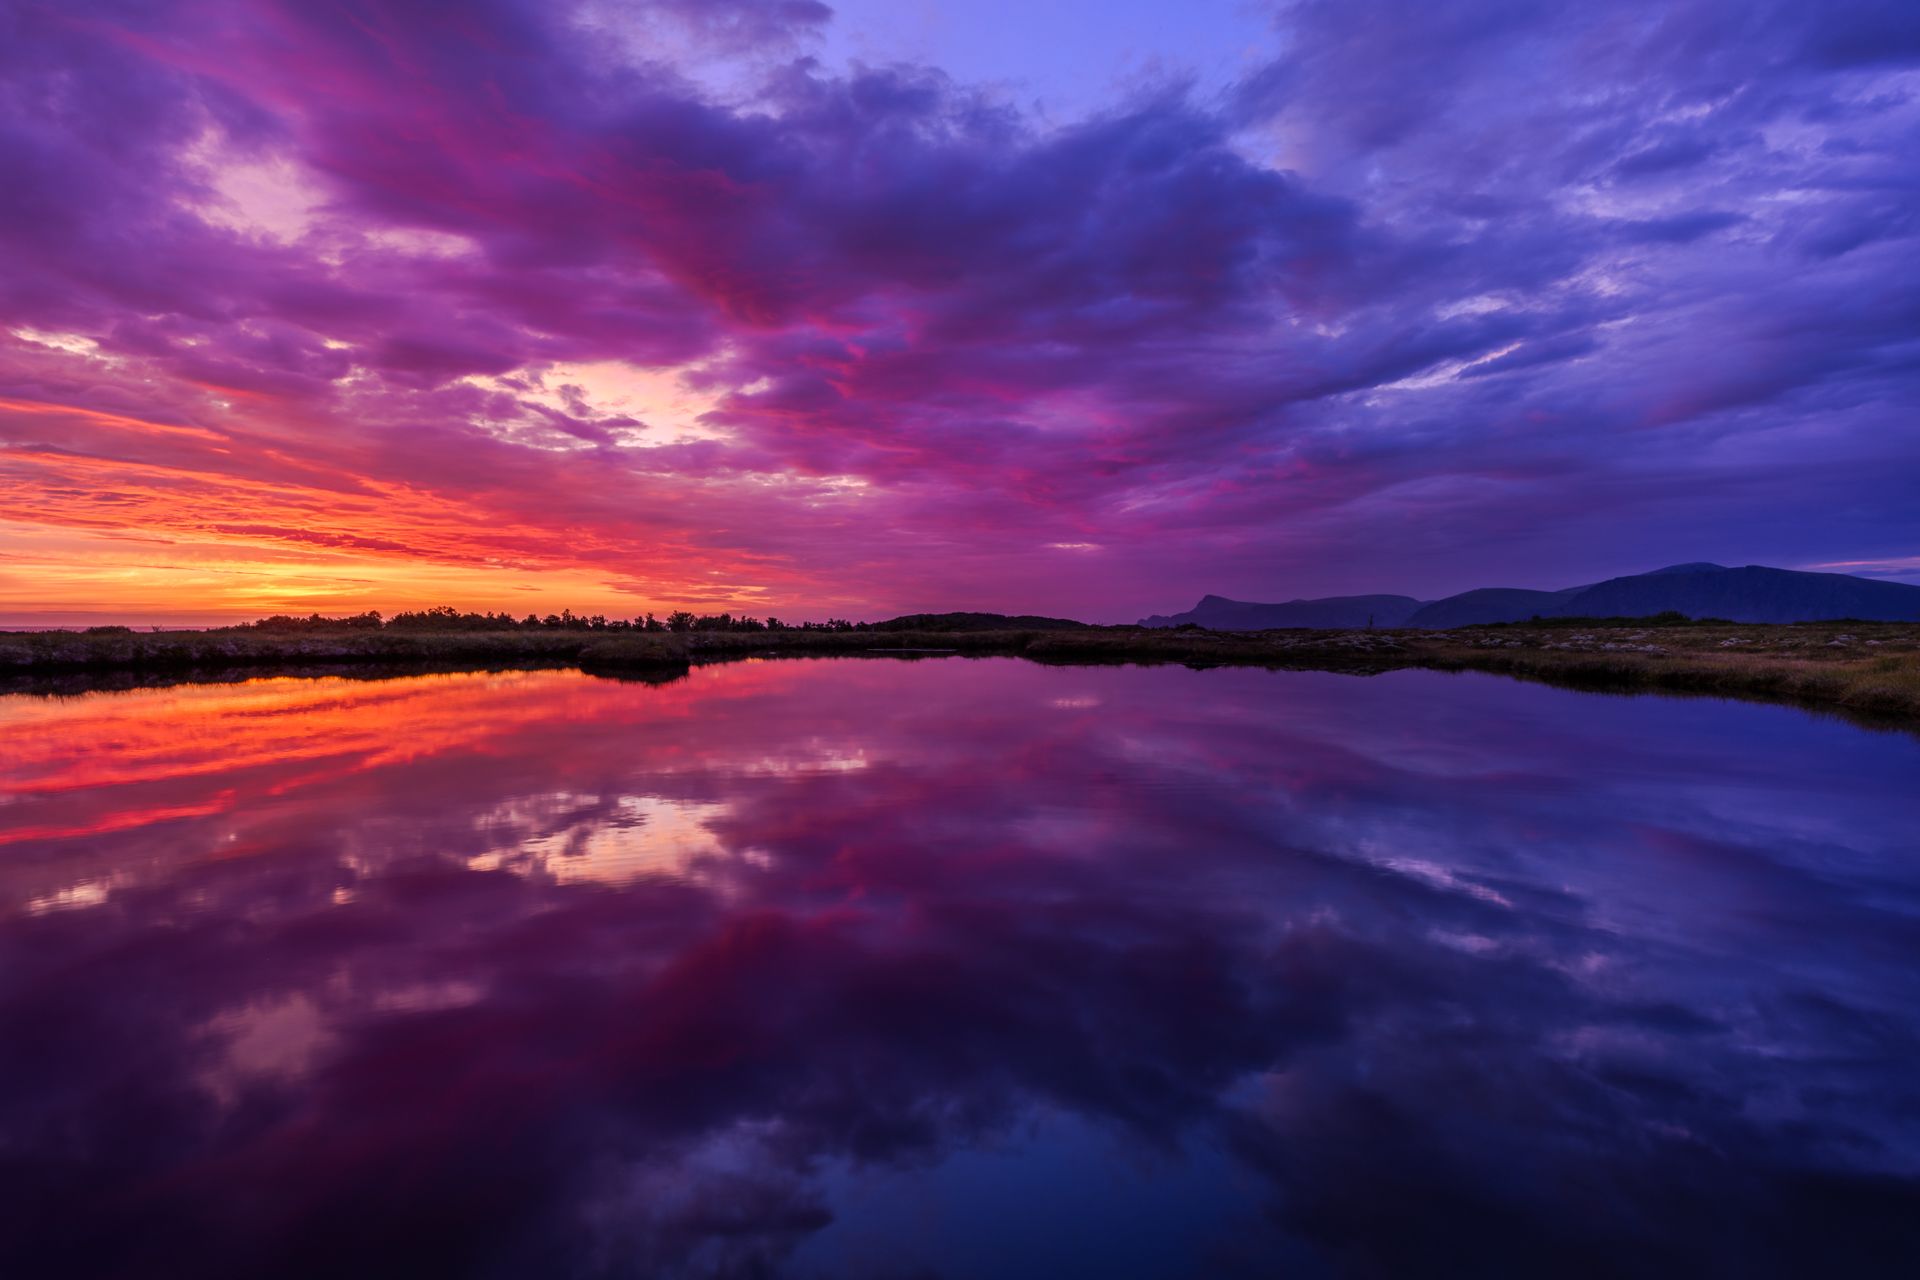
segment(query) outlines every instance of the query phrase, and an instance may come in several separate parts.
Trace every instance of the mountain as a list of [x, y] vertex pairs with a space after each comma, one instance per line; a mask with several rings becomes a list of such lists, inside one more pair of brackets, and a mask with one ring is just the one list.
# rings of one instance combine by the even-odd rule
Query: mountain
[[1651, 571], [1647, 576], [1683, 574], [1712, 571], [1723, 571], [1727, 567], [1709, 562], [1689, 562]]
[[1472, 590], [1430, 603], [1411, 615], [1405, 626], [1440, 629], [1497, 622], [1523, 621], [1537, 615], [1550, 616], [1560, 611], [1565, 603], [1588, 588], [1576, 587], [1553, 592], [1513, 588], [1484, 588]]
[[1733, 568], [1678, 566], [1654, 573], [1613, 579], [1591, 586], [1569, 600], [1559, 612], [1574, 616], [1645, 616], [1671, 610], [1693, 617], [1716, 617], [1745, 622], [1772, 623], [1844, 618], [1889, 621], [1920, 620], [1920, 587], [1829, 573], [1810, 573], [1758, 566]]
[[1346, 629], [1372, 625], [1385, 628], [1402, 626], [1423, 603], [1411, 597], [1392, 595], [1369, 595], [1296, 600], [1283, 603], [1252, 603], [1207, 594], [1192, 610], [1171, 616], [1155, 615], [1142, 620], [1140, 626], [1165, 627], [1193, 624], [1215, 630], [1254, 630], [1292, 628]]
[[1845, 618], [1888, 621], [1920, 621], [1920, 587], [1839, 574], [1802, 572], [1759, 566], [1732, 568], [1705, 562], [1693, 562], [1555, 591], [1483, 587], [1424, 604], [1409, 597], [1388, 595], [1340, 597], [1270, 604], [1236, 601], [1210, 595], [1186, 613], [1142, 619], [1142, 626], [1174, 626], [1191, 623], [1217, 630], [1252, 630], [1289, 627], [1341, 629], [1368, 625], [1438, 629], [1556, 617], [1645, 617], [1664, 612], [1745, 622], [1772, 623]]

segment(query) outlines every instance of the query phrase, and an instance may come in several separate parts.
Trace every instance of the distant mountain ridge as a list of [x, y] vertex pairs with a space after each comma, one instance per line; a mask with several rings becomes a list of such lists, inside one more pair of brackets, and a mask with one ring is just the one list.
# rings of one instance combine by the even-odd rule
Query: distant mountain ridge
[[1216, 630], [1252, 630], [1294, 628], [1342, 629], [1368, 626], [1401, 627], [1424, 603], [1411, 597], [1392, 595], [1335, 597], [1270, 604], [1242, 602], [1208, 594], [1189, 613], [1167, 617], [1156, 615], [1142, 620], [1140, 625], [1152, 627], [1175, 626], [1190, 622]]
[[1554, 591], [1513, 588], [1479, 588], [1430, 602], [1394, 595], [1347, 596], [1263, 604], [1208, 595], [1186, 613], [1142, 618], [1140, 626], [1165, 627], [1192, 624], [1219, 631], [1294, 628], [1342, 629], [1369, 626], [1437, 629], [1558, 617], [1638, 617], [1670, 612], [1742, 622], [1775, 623], [1849, 618], [1882, 621], [1920, 621], [1920, 587], [1838, 574], [1794, 571], [1755, 565], [1733, 568], [1705, 562], [1693, 562]]

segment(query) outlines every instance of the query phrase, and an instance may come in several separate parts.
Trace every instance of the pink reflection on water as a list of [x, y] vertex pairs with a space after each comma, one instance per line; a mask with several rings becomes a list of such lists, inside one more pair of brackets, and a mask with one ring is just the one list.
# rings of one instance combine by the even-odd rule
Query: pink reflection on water
[[[890, 1269], [1014, 1275], [1042, 1254], [1100, 1271], [1204, 1269], [1207, 1258], [1402, 1269], [1439, 1248], [1496, 1270], [1573, 1245], [1601, 1258], [1687, 1258], [1725, 1213], [1772, 1221], [1741, 1259], [1762, 1273], [1847, 1224], [1866, 1242], [1899, 1238], [1920, 1162], [1912, 1082], [1920, 875], [1907, 860], [1917, 745], [1776, 708], [1592, 697], [1481, 678], [1082, 668], [956, 660], [733, 663], [657, 688], [562, 671], [255, 682], [0, 703], [0, 1042], [35, 1049], [0, 1056], [0, 1188], [39, 1225], [0, 1250], [27, 1273], [112, 1274], [156, 1256], [203, 1275], [406, 1266], [420, 1273], [744, 1275], [785, 1264], [842, 1273], [853, 1251]], [[1053, 1253], [1025, 1255], [993, 1226], [1024, 1205], [1050, 1206]], [[872, 1205], [936, 1205], [943, 1232], [890, 1228]], [[1093, 1174], [1117, 1159], [1139, 1171], [1138, 1195]], [[1598, 1177], [1609, 1196], [1569, 1200], [1554, 1189]]]

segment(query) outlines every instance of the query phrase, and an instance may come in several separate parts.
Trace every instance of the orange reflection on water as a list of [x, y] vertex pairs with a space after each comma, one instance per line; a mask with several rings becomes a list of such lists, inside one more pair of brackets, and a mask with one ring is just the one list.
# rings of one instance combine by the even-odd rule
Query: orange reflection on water
[[[710, 846], [699, 818], [717, 806], [678, 808], [649, 797], [617, 796], [612, 814], [600, 801], [607, 784], [596, 763], [679, 772], [736, 752], [726, 733], [694, 741], [676, 727], [720, 704], [770, 693], [792, 680], [794, 668], [747, 662], [669, 686], [626, 685], [570, 671], [437, 674], [379, 680], [278, 678], [65, 698], [0, 699], [0, 847], [29, 847], [39, 856], [9, 863], [0, 880], [6, 899], [70, 896], [112, 849], [99, 838], [166, 828], [166, 862], [231, 857], [284, 841], [288, 821], [351, 821], [391, 807], [393, 793], [446, 794], [450, 806], [468, 807], [475, 788], [513, 797], [491, 821], [526, 848], [487, 851], [498, 865], [569, 853], [574, 871], [603, 862], [636, 865]], [[597, 806], [592, 831], [602, 859], [554, 825], [571, 797], [587, 797]], [[645, 826], [650, 834], [643, 851], [620, 832]], [[748, 743], [741, 748], [747, 770], [767, 767]], [[605, 739], [600, 750], [578, 748], [593, 737]], [[277, 832], [272, 843], [257, 838], [263, 828]]]

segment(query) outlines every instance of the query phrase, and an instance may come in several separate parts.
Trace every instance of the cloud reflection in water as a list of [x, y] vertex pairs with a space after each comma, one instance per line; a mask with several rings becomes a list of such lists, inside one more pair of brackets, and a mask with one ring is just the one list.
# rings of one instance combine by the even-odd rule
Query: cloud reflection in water
[[17, 1216], [0, 1241], [7, 1275], [948, 1275], [1694, 1271], [1701, 1274], [1900, 1273], [1920, 1252], [1920, 864], [1920, 744], [1772, 707], [1580, 695], [1481, 677], [1065, 668], [963, 660], [737, 663], [656, 688], [560, 672], [296, 681], [0, 702], [0, 1198]]

